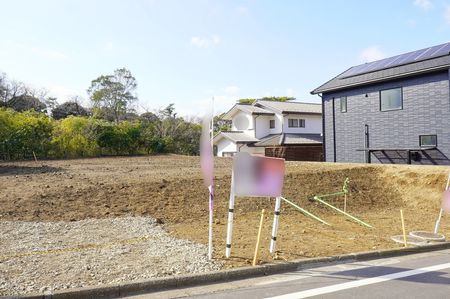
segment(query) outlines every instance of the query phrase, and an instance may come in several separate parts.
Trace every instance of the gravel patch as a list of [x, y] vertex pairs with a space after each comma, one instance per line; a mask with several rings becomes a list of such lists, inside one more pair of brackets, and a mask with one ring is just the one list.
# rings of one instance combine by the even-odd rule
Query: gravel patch
[[207, 246], [186, 240], [177, 239], [169, 235], [154, 219], [146, 217], [124, 217], [126, 218], [92, 219], [73, 222], [44, 222], [0, 221], [0, 282], [0, 295], [16, 295], [39, 292], [43, 293], [70, 288], [120, 283], [128, 281], [183, 274], [204, 272], [218, 270], [223, 266], [219, 263], [207, 261]]

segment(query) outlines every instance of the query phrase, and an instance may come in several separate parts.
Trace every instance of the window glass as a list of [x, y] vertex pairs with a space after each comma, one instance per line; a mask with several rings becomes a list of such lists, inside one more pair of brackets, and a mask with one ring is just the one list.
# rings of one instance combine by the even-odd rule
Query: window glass
[[275, 129], [275, 120], [270, 120], [269, 123], [269, 128], [273, 129], [274, 127]]
[[303, 119], [299, 119], [299, 127], [304, 128], [305, 128], [305, 120]]
[[347, 97], [341, 97], [340, 100], [340, 111], [343, 113], [347, 112]]
[[288, 119], [288, 127], [296, 127], [300, 126], [298, 124], [298, 119]]
[[435, 135], [421, 135], [420, 138], [420, 146], [437, 146], [437, 136]]
[[383, 111], [397, 110], [402, 109], [403, 105], [402, 93], [402, 89], [400, 88], [394, 88], [396, 89], [381, 90], [380, 93], [380, 110]]

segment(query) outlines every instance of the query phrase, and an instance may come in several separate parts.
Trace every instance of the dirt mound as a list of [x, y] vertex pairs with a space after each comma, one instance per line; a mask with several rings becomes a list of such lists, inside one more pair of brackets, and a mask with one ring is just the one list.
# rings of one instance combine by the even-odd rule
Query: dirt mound
[[[0, 176], [0, 220], [66, 221], [123, 216], [148, 216], [160, 219], [174, 235], [207, 244], [208, 193], [201, 179], [198, 157], [169, 156], [122, 158], [85, 159], [61, 161], [45, 161], [47, 171], [33, 171], [25, 175], [18, 175], [14, 169], [26, 169], [36, 166], [35, 162], [1, 163], [0, 168], [10, 168]], [[284, 189], [284, 196], [332, 224], [329, 228], [303, 215], [283, 203], [280, 224], [279, 245], [280, 255], [289, 258], [318, 256], [398, 246], [388, 238], [400, 233], [399, 208], [403, 209], [408, 230], [431, 230], [440, 206], [440, 198], [445, 185], [448, 168], [419, 166], [382, 166], [358, 164], [312, 163], [287, 162]], [[263, 198], [237, 198], [235, 208], [236, 221], [233, 250], [235, 257], [230, 266], [246, 264], [251, 257], [261, 208], [273, 211], [274, 201]], [[231, 159], [219, 157], [216, 161], [215, 234], [216, 258], [221, 258], [224, 242], [230, 185]], [[341, 191], [346, 177], [350, 178], [347, 211], [376, 227], [371, 230], [360, 226], [314, 201], [310, 200], [313, 196]], [[267, 249], [269, 242], [272, 217], [269, 212], [265, 219], [262, 260], [268, 261]], [[343, 207], [343, 197], [326, 199], [338, 207]], [[443, 232], [449, 228], [450, 222], [444, 219], [442, 225]]]

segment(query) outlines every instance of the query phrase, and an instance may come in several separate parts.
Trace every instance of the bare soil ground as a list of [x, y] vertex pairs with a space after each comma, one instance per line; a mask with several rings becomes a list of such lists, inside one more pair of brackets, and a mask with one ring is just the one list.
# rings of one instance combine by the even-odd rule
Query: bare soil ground
[[[107, 218], [127, 216], [146, 216], [154, 218], [163, 223], [173, 236], [205, 244], [207, 243], [207, 224], [208, 214], [207, 191], [202, 182], [198, 157], [169, 155], [163, 156], [99, 158], [56, 161], [0, 163], [0, 221], [75, 221], [93, 218]], [[330, 228], [309, 218], [283, 203], [277, 245], [281, 259], [294, 259], [397, 247], [389, 237], [401, 233], [400, 208], [404, 211], [407, 230], [432, 230], [440, 207], [441, 194], [444, 189], [449, 168], [436, 166], [411, 166], [286, 162], [284, 196], [332, 224]], [[273, 261], [268, 252], [274, 200], [265, 198], [236, 198], [235, 221], [232, 253], [233, 257], [229, 260], [223, 259], [225, 245], [226, 221], [230, 186], [231, 158], [217, 158], [215, 167], [216, 189], [214, 234], [215, 238], [215, 258], [225, 262], [225, 267], [248, 265], [252, 258], [261, 208], [268, 210], [264, 224], [260, 263]], [[350, 179], [350, 191], [347, 208], [348, 212], [373, 225], [373, 230], [363, 227], [310, 200], [314, 195], [340, 191], [345, 177]], [[450, 220], [447, 216], [442, 219], [441, 230], [449, 238]], [[329, 200], [339, 207], [343, 207], [343, 197]]]

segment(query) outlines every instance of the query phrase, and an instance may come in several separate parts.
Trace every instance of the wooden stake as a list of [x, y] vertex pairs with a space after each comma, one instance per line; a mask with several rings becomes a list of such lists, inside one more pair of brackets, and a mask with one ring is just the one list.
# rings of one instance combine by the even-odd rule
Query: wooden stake
[[258, 232], [257, 239], [254, 256], [252, 265], [255, 266], [256, 266], [257, 258], [259, 249], [261, 234], [263, 224], [265, 209], [262, 209], [260, 221]]
[[37, 161], [38, 163], [37, 158], [34, 151], [32, 151], [34, 159], [37, 164]]
[[346, 212], [347, 200], [347, 193], [345, 193], [344, 196], [344, 212]]
[[400, 212], [402, 225], [403, 236], [404, 242], [404, 246], [407, 247], [406, 233], [404, 219], [403, 212], [401, 208]]

